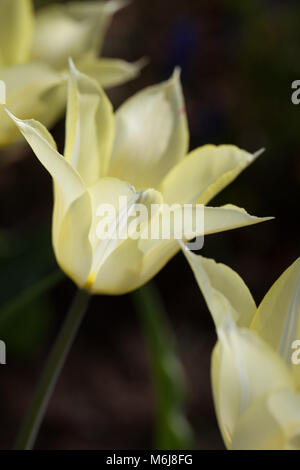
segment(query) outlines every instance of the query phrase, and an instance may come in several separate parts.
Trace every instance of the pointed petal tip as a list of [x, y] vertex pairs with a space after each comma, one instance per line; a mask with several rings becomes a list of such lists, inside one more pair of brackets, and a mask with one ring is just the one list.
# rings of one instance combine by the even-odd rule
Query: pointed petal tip
[[150, 58], [148, 56], [144, 56], [134, 62], [133, 63], [134, 66], [141, 70], [145, 67], [150, 64]]
[[260, 224], [260, 222], [264, 222], [271, 221], [275, 219], [275, 216], [270, 216], [262, 217], [256, 216], [252, 216], [252, 218], [255, 218]]
[[105, 6], [107, 13], [111, 14], [112, 15], [121, 9], [122, 9], [130, 5], [131, 4], [131, 0], [108, 0], [110, 1], [106, 2]]
[[181, 67], [177, 66], [174, 69], [172, 74], [169, 79], [162, 83], [165, 87], [173, 86], [177, 87], [178, 85], [181, 86], [181, 79], [180, 81], [181, 73]]
[[19, 127], [23, 127], [29, 124], [37, 122], [39, 122], [33, 119], [21, 119], [16, 116], [10, 111], [5, 107], [4, 108], [4, 109], [7, 114]]
[[21, 119], [17, 117], [10, 111], [5, 107], [4, 106], [4, 110], [9, 117], [16, 123], [16, 125], [20, 126], [25, 124], [25, 122]]
[[72, 57], [69, 56], [68, 58], [69, 70], [71, 75], [79, 74], [78, 73], [78, 71], [76, 67], [72, 58]]
[[176, 66], [174, 69], [171, 79], [173, 79], [173, 80], [178, 82], [179, 80], [180, 82], [182, 70], [180, 66]]
[[173, 88], [178, 95], [178, 96], [183, 95], [181, 80], [181, 68], [177, 65], [174, 69], [172, 74], [170, 78], [163, 82], [162, 85], [165, 89]]
[[[262, 222], [274, 220], [275, 218], [275, 216], [266, 216], [264, 217], [252, 215], [249, 213], [247, 214], [253, 219], [255, 219], [259, 221], [257, 222]], [[246, 213], [248, 212], [246, 211], [245, 211]]]
[[250, 216], [254, 219], [257, 219], [258, 221], [258, 223], [263, 222], [265, 222], [270, 221], [275, 219], [275, 216], [268, 216], [264, 217], [254, 216]]
[[3, 109], [4, 107], [4, 110], [9, 117], [14, 120], [15, 120], [19, 119], [15, 117], [17, 116], [14, 116], [12, 112], [10, 112], [4, 105]]
[[258, 157], [264, 153], [266, 149], [264, 148], [262, 148], [257, 151], [252, 153], [248, 151], [246, 151], [247, 156], [246, 161], [246, 166], [247, 166], [255, 161]]
[[68, 58], [69, 68], [69, 78], [70, 76], [76, 80], [79, 80], [80, 78], [80, 77], [84, 76], [89, 79], [94, 81], [94, 79], [88, 75], [87, 75], [79, 70], [76, 66], [71, 56]]
[[70, 57], [68, 58], [69, 66], [69, 76], [68, 74], [69, 81], [74, 82], [72, 83], [79, 87], [79, 82], [83, 79], [86, 83], [93, 84], [93, 86], [97, 88], [98, 91], [103, 88], [101, 86], [95, 78], [87, 73], [83, 71], [83, 72], [77, 68], [72, 58]]
[[[245, 208], [237, 206], [229, 203], [219, 207], [230, 210], [234, 210], [247, 214], [251, 217], [256, 219], [260, 219], [262, 221], [272, 220], [275, 219], [275, 216], [270, 216], [262, 217], [253, 215], [248, 212]], [[211, 207], [209, 206], [204, 206], [207, 207]]]
[[257, 151], [253, 153], [253, 159], [255, 159], [259, 157], [261, 155], [266, 151], [266, 148], [263, 147]]

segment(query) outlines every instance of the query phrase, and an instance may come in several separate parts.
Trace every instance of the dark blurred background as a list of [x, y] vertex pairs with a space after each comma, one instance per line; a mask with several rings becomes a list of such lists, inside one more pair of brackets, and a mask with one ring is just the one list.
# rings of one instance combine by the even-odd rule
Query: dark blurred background
[[[143, 87], [167, 79], [176, 65], [182, 66], [182, 78], [188, 114], [192, 148], [208, 143], [232, 143], [253, 152], [264, 146], [267, 151], [229, 187], [216, 198], [210, 205], [232, 203], [246, 208], [250, 213], [261, 216], [274, 215], [274, 221], [251, 227], [207, 237], [202, 254], [230, 265], [243, 277], [258, 303], [279, 274], [299, 255], [298, 203], [300, 192], [300, 108], [291, 103], [291, 82], [300, 78], [300, 2], [295, 0], [208, 1], [190, 0], [137, 0], [116, 15], [105, 42], [104, 56], [136, 60], [145, 55], [152, 60], [138, 79], [108, 92], [115, 108], [130, 95]], [[58, 383], [37, 443], [37, 449], [138, 449], [151, 448], [154, 410], [147, 351], [139, 322], [130, 296], [116, 297], [99, 296], [94, 299]], [[52, 271], [56, 266], [51, 247], [50, 220], [52, 209], [51, 179], [25, 144], [1, 154], [0, 189], [1, 193], [0, 268], [0, 300], [3, 307], [21, 291]], [[211, 319], [191, 272], [180, 253], [162, 271], [155, 279], [162, 296], [176, 337], [188, 384], [188, 417], [196, 435], [196, 447], [200, 449], [223, 449], [215, 418], [210, 387], [210, 356], [216, 337]], [[0, 338], [7, 342], [7, 366], [0, 366], [0, 448], [10, 448], [29, 400], [43, 363], [75, 291], [75, 286], [66, 279], [45, 295], [16, 312], [0, 329]], [[62, 145], [64, 134], [63, 120], [52, 130], [55, 137]]]

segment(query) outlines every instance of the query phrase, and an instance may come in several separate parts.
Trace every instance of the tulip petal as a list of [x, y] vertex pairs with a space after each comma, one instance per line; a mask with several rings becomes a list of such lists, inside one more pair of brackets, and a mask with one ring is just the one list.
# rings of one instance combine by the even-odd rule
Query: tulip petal
[[24, 63], [29, 58], [34, 26], [34, 19], [32, 1], [30, 0], [0, 0], [0, 67]]
[[[95, 292], [102, 293], [109, 292], [111, 295], [128, 293], [140, 287], [153, 278], [178, 251], [178, 243], [175, 241], [163, 240], [151, 250], [145, 254], [145, 240], [140, 239], [136, 240], [128, 239], [115, 250], [108, 258], [99, 272], [94, 285]], [[117, 264], [118, 270], [115, 269]]]
[[216, 263], [215, 260], [205, 258], [190, 251], [187, 246], [181, 243], [182, 250], [192, 269], [200, 289], [206, 301], [208, 307], [213, 317], [216, 327], [218, 328], [227, 323], [229, 318], [239, 326], [248, 327], [256, 311], [256, 306], [253, 298], [249, 290], [244, 282], [238, 274], [226, 265], [220, 263]]
[[93, 57], [89, 57], [84, 60], [77, 63], [77, 68], [83, 73], [93, 78], [104, 88], [108, 88], [116, 86], [128, 81], [138, 76], [145, 63], [143, 59], [132, 63], [119, 59], [104, 58], [98, 59]]
[[[118, 295], [130, 292], [140, 287], [153, 278], [174, 255], [178, 250], [178, 246], [176, 242], [166, 243], [165, 246], [160, 245], [158, 250], [153, 250], [149, 256], [145, 256], [144, 252], [140, 248], [140, 240], [128, 239], [116, 248], [107, 259], [101, 268], [92, 288], [95, 293], [108, 293], [111, 295]], [[116, 265], [119, 268], [116, 270]]]
[[113, 143], [114, 133], [114, 122], [112, 106], [105, 94], [96, 81], [81, 73], [77, 70], [70, 59], [70, 69], [66, 128], [66, 134], [65, 157], [70, 163], [79, 173], [87, 186], [93, 185], [100, 177], [105, 175]]
[[237, 328], [234, 324], [218, 330], [219, 341], [212, 357], [212, 378], [214, 401], [219, 424], [227, 448], [232, 448], [232, 438], [239, 420], [243, 413], [258, 400], [272, 392], [285, 388], [292, 387], [292, 381], [288, 370], [284, 363], [269, 346], [265, 343], [253, 332], [247, 329]]
[[86, 190], [82, 195], [72, 202], [62, 220], [59, 226], [59, 230], [55, 228], [55, 215], [53, 221], [53, 229], [55, 233], [53, 237], [53, 245], [57, 260], [64, 272], [81, 288], [85, 287], [91, 266], [92, 262], [92, 247], [89, 238], [89, 234], [92, 218], [91, 202], [89, 193]]
[[90, 48], [96, 57], [102, 50], [104, 37], [114, 14], [125, 7], [130, 4], [130, 0], [106, 0], [98, 1], [81, 2], [69, 2], [64, 6], [69, 16], [70, 16], [78, 21], [83, 21], [90, 25]]
[[[153, 221], [154, 229], [155, 237], [151, 236], [147, 239], [141, 241], [141, 248], [144, 252], [148, 252], [164, 241], [171, 242], [175, 239], [179, 239], [190, 240], [194, 238], [234, 229], [267, 221], [272, 219], [272, 217], [256, 217], [249, 214], [244, 209], [230, 204], [220, 207], [209, 207], [201, 205], [185, 205], [175, 204], [171, 206], [163, 204], [162, 208]], [[177, 212], [179, 217], [175, 216]]]
[[[207, 235], [237, 228], [262, 222], [271, 218], [260, 218], [250, 215], [243, 209], [233, 205], [228, 205], [221, 207], [210, 207], [198, 205], [185, 205], [175, 204], [171, 206], [164, 204], [154, 220], [154, 233], [159, 235], [151, 238], [141, 241], [141, 249], [146, 253], [157, 247], [164, 239], [167, 242], [174, 242], [175, 239], [181, 239], [190, 240], [196, 237]], [[169, 233], [163, 231], [163, 227], [170, 228], [169, 232], [170, 236], [166, 237]], [[182, 214], [182, 217], [172, 217], [172, 215], [177, 213]]]
[[53, 245], [57, 260], [63, 269], [79, 286], [83, 286], [86, 282], [91, 264], [92, 254], [92, 249], [88, 237], [89, 232], [92, 220], [90, 196], [89, 196], [80, 177], [70, 164], [57, 152], [56, 147], [51, 135], [48, 132], [41, 124], [33, 120], [25, 121], [18, 119], [9, 113], [9, 114], [41, 162], [51, 175], [54, 181], [55, 199], [53, 218]]
[[109, 175], [128, 181], [138, 189], [149, 187], [156, 188], [162, 179], [173, 166], [185, 156], [188, 148], [188, 130], [178, 69], [173, 75], [168, 81], [158, 85], [144, 89], [125, 102], [116, 113], [116, 137], [112, 157], [110, 162]]
[[113, 14], [127, 3], [121, 1], [99, 2], [94, 1], [81, 3], [77, 2], [70, 2], [64, 5], [57, 4], [48, 6], [41, 9], [37, 12], [35, 35], [34, 34], [32, 55], [34, 60], [46, 62], [59, 69], [66, 68], [68, 57], [72, 57], [75, 61], [87, 55], [97, 56], [101, 49], [103, 40]]
[[280, 425], [285, 435], [285, 450], [300, 450], [300, 393], [295, 393], [291, 390], [283, 390], [271, 395], [268, 399], [268, 407], [272, 414]]
[[139, 287], [142, 284], [140, 276], [141, 269], [143, 258], [143, 253], [139, 250], [137, 240], [129, 239], [123, 243], [119, 244], [106, 260], [99, 271], [91, 287], [91, 291], [96, 294], [122, 295], [132, 291]]
[[85, 192], [85, 188], [80, 177], [63, 156], [58, 153], [55, 143], [51, 135], [43, 125], [34, 120], [20, 120], [7, 110], [7, 112], [25, 138], [40, 161], [50, 174], [62, 191], [68, 203], [68, 205]]
[[272, 220], [272, 217], [261, 217], [252, 216], [245, 211], [245, 209], [229, 204], [221, 207], [204, 207], [204, 234], [206, 235], [234, 229], [259, 223], [270, 220]]
[[[51, 126], [63, 110], [65, 105], [65, 92], [63, 75], [49, 68], [46, 64], [30, 64], [18, 65], [0, 69], [0, 79], [4, 81], [6, 85], [6, 105], [8, 109], [22, 119], [34, 118], [42, 122], [45, 126]], [[0, 146], [9, 144], [18, 140], [20, 135], [15, 126], [5, 113], [3, 109], [0, 109]]]
[[300, 369], [298, 365], [292, 363], [292, 355], [294, 351], [292, 347], [294, 340], [300, 339], [300, 258], [298, 258], [279, 278], [273, 285], [264, 298], [260, 305], [251, 325], [251, 329], [255, 331], [284, 359], [291, 370], [297, 385], [300, 386]]
[[242, 416], [235, 430], [232, 447], [233, 449], [244, 450], [300, 450], [300, 395], [295, 393], [289, 389], [283, 389], [265, 396], [264, 398], [254, 403]]
[[[204, 235], [215, 233], [253, 224], [268, 220], [268, 218], [258, 218], [250, 215], [243, 209], [230, 205], [218, 208], [204, 207]], [[155, 275], [180, 249], [178, 242], [173, 238], [168, 239], [154, 238], [149, 237], [149, 239], [143, 239], [139, 240], [139, 248], [144, 254], [143, 267], [141, 276], [145, 282]], [[188, 218], [183, 227], [185, 236], [183, 238], [188, 240], [198, 236], [203, 236], [203, 228], [200, 223], [199, 231], [194, 231], [194, 224], [195, 218]], [[156, 222], [160, 219], [158, 214], [154, 221]]]
[[90, 237], [91, 242], [95, 250], [99, 242], [100, 236], [102, 232], [104, 232], [104, 223], [103, 226], [103, 230], [101, 228], [101, 233], [99, 223], [102, 218], [106, 217], [106, 209], [107, 211], [107, 220], [109, 223], [108, 212], [109, 208], [113, 209], [115, 217], [126, 203], [127, 203], [137, 195], [133, 187], [126, 182], [114, 178], [106, 177], [100, 179], [97, 183], [89, 188], [89, 192], [91, 197], [93, 217], [93, 221], [91, 226]]
[[269, 396], [265, 396], [260, 399], [256, 400], [242, 415], [238, 421], [234, 431], [231, 447], [232, 450], [282, 450], [284, 447], [286, 439], [283, 430], [269, 409], [268, 404]]
[[210, 145], [206, 145], [192, 151], [169, 172], [163, 181], [160, 188], [166, 203], [170, 204], [177, 203], [200, 203], [205, 204], [229, 184], [249, 165], [253, 162], [261, 152], [255, 154], [251, 154], [236, 147], [231, 145], [222, 145], [218, 146]]
[[[141, 277], [146, 282], [151, 278], [181, 249], [177, 240], [194, 238], [196, 235], [202, 237], [204, 228], [203, 221], [203, 212], [200, 212], [200, 220], [197, 221], [196, 208], [192, 206], [185, 208], [179, 205], [170, 206], [163, 204], [151, 221], [151, 225], [148, 229], [148, 238], [141, 238], [139, 241], [139, 249], [143, 252], [144, 256]], [[179, 215], [178, 219], [176, 215], [177, 210]], [[195, 232], [196, 227], [198, 230]]]
[[58, 241], [58, 239], [62, 221], [70, 205], [85, 192], [85, 187], [80, 177], [68, 162], [57, 152], [55, 143], [52, 137], [44, 126], [36, 121], [32, 120], [22, 120], [17, 118], [8, 112], [9, 115], [21, 132], [42, 164], [48, 171], [54, 180], [55, 192], [55, 204], [53, 220], [53, 232], [54, 246]]
[[[91, 195], [94, 219], [91, 228], [90, 237], [93, 247], [93, 263], [89, 279], [92, 292], [99, 293], [121, 294], [133, 290], [139, 279], [141, 262], [143, 254], [138, 245], [139, 237], [151, 217], [151, 204], [159, 204], [162, 196], [154, 190], [141, 191], [137, 193], [131, 185], [115, 178], [102, 178], [96, 185], [89, 190]], [[146, 219], [138, 224], [141, 229], [134, 239], [133, 227], [135, 228], [133, 221], [139, 216], [138, 212], [134, 213], [134, 209], [139, 209], [138, 203], [147, 209]], [[112, 218], [105, 212], [114, 208]]]

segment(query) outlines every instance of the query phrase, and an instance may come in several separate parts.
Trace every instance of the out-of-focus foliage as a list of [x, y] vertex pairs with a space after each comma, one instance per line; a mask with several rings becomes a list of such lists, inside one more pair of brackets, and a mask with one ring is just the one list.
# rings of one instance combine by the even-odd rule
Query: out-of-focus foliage
[[48, 231], [49, 225], [39, 230], [30, 229], [23, 240], [15, 230], [2, 230], [0, 241], [0, 276], [1, 280], [0, 303], [0, 337], [7, 343], [9, 353], [16, 353], [20, 358], [35, 354], [43, 345], [52, 329], [53, 321], [53, 311], [48, 294], [25, 304], [23, 308], [16, 308], [6, 316], [6, 310], [11, 302], [17, 300], [20, 294], [43, 278], [50, 270], [55, 268], [54, 258], [48, 246], [51, 242]]

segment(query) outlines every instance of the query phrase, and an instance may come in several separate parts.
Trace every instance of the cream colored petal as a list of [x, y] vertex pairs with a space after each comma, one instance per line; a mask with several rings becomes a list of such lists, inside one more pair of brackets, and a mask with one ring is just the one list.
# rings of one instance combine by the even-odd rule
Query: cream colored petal
[[170, 204], [177, 203], [200, 203], [205, 204], [229, 184], [249, 165], [250, 165], [261, 152], [255, 154], [251, 154], [232, 145], [206, 145], [192, 151], [186, 158], [178, 163], [166, 176], [162, 182], [160, 189], [166, 202]]
[[248, 449], [253, 450], [300, 450], [300, 395], [295, 393], [289, 389], [285, 389], [266, 395], [263, 399], [256, 402], [243, 414], [236, 428], [233, 440], [233, 448], [240, 450]]
[[139, 249], [143, 252], [144, 256], [142, 270], [142, 279], [146, 282], [152, 277], [178, 252], [180, 248], [177, 240], [194, 238], [195, 228], [197, 228], [196, 235], [202, 237], [204, 228], [203, 219], [203, 212], [201, 209], [199, 221], [197, 219], [196, 212], [196, 208], [192, 206], [183, 208], [183, 206], [179, 205], [170, 206], [163, 204], [153, 217], [147, 229], [144, 233], [148, 235], [147, 239], [144, 237], [139, 240]]
[[261, 217], [252, 216], [243, 209], [233, 205], [229, 204], [221, 207], [204, 207], [204, 231], [205, 235], [216, 233], [241, 227], [248, 226], [270, 220], [273, 218], [271, 217]]
[[243, 414], [240, 418], [235, 428], [235, 431], [232, 440], [232, 450], [283, 450], [285, 445], [286, 440], [283, 430], [270, 411], [268, 407], [268, 396], [264, 396], [264, 397], [255, 401]]
[[250, 327], [259, 334], [273, 349], [279, 353], [293, 373], [297, 386], [300, 387], [300, 369], [298, 365], [292, 363], [292, 355], [294, 351], [292, 347], [294, 341], [300, 339], [300, 258], [298, 258], [279, 278], [274, 284], [268, 292], [261, 303]]
[[112, 106], [105, 94], [96, 81], [81, 73], [75, 67], [71, 60], [70, 63], [70, 68], [67, 111], [66, 130], [65, 159], [79, 172], [87, 187], [95, 184], [100, 177], [105, 175], [112, 149], [114, 134], [114, 122]]
[[93, 0], [95, 1], [80, 2], [78, 1], [66, 3], [65, 8], [70, 16], [78, 21], [83, 21], [90, 24], [90, 48], [96, 57], [102, 49], [104, 38], [113, 16], [117, 12], [130, 4], [130, 0]]
[[36, 121], [32, 120], [22, 120], [7, 112], [25, 138], [40, 161], [50, 174], [56, 183], [62, 190], [68, 204], [68, 205], [85, 192], [85, 188], [78, 174], [66, 160], [63, 156], [58, 153], [55, 143], [51, 135], [43, 125]]
[[[81, 288], [85, 286], [88, 277], [92, 262], [92, 248], [89, 238], [89, 234], [92, 218], [91, 202], [89, 193], [86, 190], [82, 195], [72, 202], [62, 220], [58, 231], [56, 231], [57, 235], [53, 239], [53, 245], [58, 263], [66, 274]], [[55, 217], [52, 222], [55, 223]]]
[[37, 14], [35, 31], [32, 54], [34, 60], [40, 60], [46, 62], [59, 69], [67, 68], [67, 62], [69, 56], [76, 60], [89, 55], [97, 56], [102, 46], [103, 40], [113, 14], [127, 3], [118, 1], [103, 2], [95, 1], [93, 2], [69, 2], [64, 5], [58, 4], [48, 6], [39, 10]]
[[104, 293], [112, 295], [118, 295], [130, 292], [142, 286], [154, 277], [178, 251], [178, 244], [175, 242], [166, 242], [160, 244], [147, 255], [141, 249], [140, 244], [140, 240], [134, 240], [128, 239], [115, 250], [108, 258], [101, 269], [93, 286], [94, 293]]
[[[133, 187], [126, 182], [113, 178], [107, 177], [105, 178], [101, 178], [96, 184], [89, 188], [92, 205], [93, 221], [90, 233], [90, 239], [95, 250], [99, 242], [99, 224], [106, 216], [105, 210], [110, 206], [114, 211], [116, 216], [125, 205], [129, 201], [135, 197], [136, 193]], [[111, 221], [107, 217], [107, 222]]]
[[252, 296], [249, 290], [244, 282], [238, 274], [226, 265], [220, 263], [216, 263], [213, 259], [208, 259], [193, 253], [182, 243], [182, 250], [188, 261], [192, 269], [200, 289], [206, 301], [208, 307], [212, 315], [217, 328], [221, 327], [225, 323], [230, 319], [234, 321], [238, 326], [248, 327], [256, 311], [256, 306]]
[[[65, 106], [65, 82], [62, 75], [43, 64], [33, 64], [33, 63], [4, 68], [0, 69], [0, 79], [4, 81], [6, 85], [6, 107], [20, 118], [25, 119], [33, 118], [48, 126], [52, 125], [62, 112]], [[7, 116], [2, 108], [0, 108], [0, 147], [14, 142], [20, 139], [20, 135], [10, 119]]]
[[215, 410], [219, 428], [225, 445], [227, 449], [230, 449], [232, 445], [232, 437], [239, 418], [239, 402], [240, 398], [239, 383], [236, 376], [236, 369], [232, 363], [232, 354], [218, 342], [213, 351], [211, 361], [211, 378], [212, 388]]
[[80, 177], [68, 162], [57, 152], [55, 143], [52, 137], [44, 126], [33, 120], [21, 120], [9, 113], [11, 118], [17, 126], [42, 164], [49, 172], [53, 179], [55, 184], [55, 197], [54, 224], [54, 244], [57, 241], [62, 221], [67, 210], [73, 202], [85, 192], [85, 188]]
[[[177, 241], [173, 238], [165, 239], [149, 237], [149, 239], [143, 239], [139, 240], [139, 248], [144, 254], [143, 264], [141, 278], [145, 282], [152, 278], [158, 271], [162, 269], [165, 265], [180, 249]], [[237, 207], [228, 205], [220, 208], [216, 208], [204, 207], [204, 229], [205, 235], [212, 233], [219, 232], [260, 222], [268, 219], [262, 219], [248, 215], [244, 210]], [[184, 225], [183, 223], [184, 237], [181, 238], [189, 240], [194, 237], [203, 235], [203, 228], [201, 223], [198, 231], [194, 232], [194, 225], [195, 217], [190, 218], [188, 217], [186, 221], [183, 217]], [[153, 221], [154, 227], [154, 233], [156, 233], [155, 227], [158, 223], [160, 228], [161, 226], [158, 222], [161, 213], [156, 215]], [[161, 234], [161, 230], [159, 229], [157, 234]], [[193, 214], [195, 207], [192, 207]]]
[[24, 63], [29, 59], [34, 26], [34, 19], [32, 1], [30, 0], [0, 0], [0, 67]]
[[86, 190], [80, 177], [68, 162], [57, 152], [56, 147], [51, 135], [48, 132], [41, 124], [33, 120], [23, 121], [9, 114], [33, 150], [40, 161], [48, 171], [53, 178], [55, 189], [55, 204], [53, 218], [53, 245], [57, 260], [64, 271], [81, 287], [84, 285], [87, 279], [92, 259], [92, 251], [88, 236], [92, 220], [90, 196]]
[[[204, 207], [204, 235], [228, 230], [257, 223], [268, 219], [254, 217], [247, 214], [244, 210], [234, 206], [229, 205], [224, 207], [216, 208]], [[139, 248], [143, 251], [144, 255], [142, 274], [143, 279], [147, 281], [161, 269], [179, 250], [179, 246], [176, 240], [172, 239], [157, 239], [149, 237], [149, 239], [139, 240]], [[196, 236], [203, 236], [203, 228], [200, 222], [200, 231], [194, 231], [194, 225], [195, 217], [182, 219], [184, 222], [183, 227], [185, 236], [183, 238], [188, 240]], [[159, 218], [158, 214], [154, 220], [155, 223]], [[159, 229], [158, 234], [162, 233]], [[192, 212], [194, 211], [195, 207], [193, 207]]]
[[138, 240], [131, 240], [129, 239], [115, 250], [107, 260], [101, 269], [93, 288], [96, 293], [108, 293], [112, 295], [117, 295], [130, 292], [140, 287], [152, 279], [167, 263], [179, 250], [178, 242], [174, 241], [162, 241], [156, 245], [153, 249], [146, 253], [141, 247], [144, 241]]
[[89, 57], [76, 64], [77, 68], [83, 73], [93, 78], [104, 88], [110, 88], [119, 85], [140, 75], [141, 70], [145, 64], [145, 60], [142, 59], [136, 62], [129, 62], [119, 59], [103, 58], [99, 59], [93, 57]]
[[116, 134], [113, 152], [109, 169], [109, 175], [128, 181], [138, 189], [150, 187], [157, 187], [162, 179], [172, 167], [185, 156], [188, 148], [188, 131], [183, 98], [178, 70], [176, 70], [170, 80], [161, 84], [144, 89], [125, 102], [116, 113]]
[[272, 395], [268, 398], [268, 408], [280, 426], [285, 436], [285, 450], [300, 450], [300, 394], [296, 393], [291, 390], [284, 390]]
[[[93, 262], [89, 278], [89, 283], [93, 292], [101, 293], [118, 294], [131, 290], [130, 286], [136, 282], [135, 278], [139, 276], [138, 268], [135, 268], [137, 261], [139, 265], [142, 254], [138, 247], [139, 232], [136, 240], [132, 240], [134, 230], [133, 223], [140, 212], [136, 212], [139, 203], [148, 210], [146, 219], [138, 224], [142, 232], [144, 224], [148, 224], [151, 204], [160, 204], [161, 198], [160, 194], [153, 190], [137, 192], [126, 182], [113, 178], [102, 178], [94, 187], [90, 188], [93, 212], [93, 222], [91, 227], [90, 238], [93, 248]], [[112, 207], [113, 213], [109, 215]]]
[[119, 244], [106, 260], [98, 273], [91, 288], [91, 291], [96, 294], [117, 295], [125, 294], [134, 290], [142, 284], [140, 275], [142, 267], [143, 257], [143, 253], [139, 250], [137, 240], [129, 239], [120, 244]]
[[232, 448], [232, 439], [237, 425], [242, 414], [255, 402], [272, 392], [285, 388], [292, 387], [292, 379], [284, 363], [267, 344], [262, 341], [255, 333], [247, 329], [238, 328], [232, 323], [226, 328], [218, 329], [219, 343], [212, 359], [212, 378], [214, 401], [219, 424], [227, 448]]

